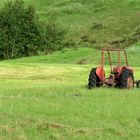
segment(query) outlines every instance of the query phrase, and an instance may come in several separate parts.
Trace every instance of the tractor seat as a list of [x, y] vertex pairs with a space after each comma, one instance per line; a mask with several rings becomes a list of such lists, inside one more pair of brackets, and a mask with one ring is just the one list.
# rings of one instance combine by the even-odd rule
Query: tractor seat
[[119, 74], [120, 72], [120, 68], [122, 67], [114, 66], [113, 69], [114, 70], [110, 73], [115, 74]]
[[112, 70], [111, 74], [119, 74], [119, 72], [113, 72]]

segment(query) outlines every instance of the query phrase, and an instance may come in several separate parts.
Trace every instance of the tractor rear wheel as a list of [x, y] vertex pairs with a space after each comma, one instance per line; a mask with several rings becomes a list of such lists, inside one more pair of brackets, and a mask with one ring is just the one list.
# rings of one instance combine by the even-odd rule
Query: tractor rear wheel
[[133, 74], [130, 70], [126, 69], [122, 72], [121, 76], [120, 81], [121, 79], [120, 83], [120, 87], [123, 88], [130, 89], [134, 87], [134, 78]]
[[88, 82], [88, 88], [90, 89], [94, 87], [99, 87], [100, 85], [100, 80], [96, 73], [96, 69], [98, 68], [93, 68], [90, 72]]

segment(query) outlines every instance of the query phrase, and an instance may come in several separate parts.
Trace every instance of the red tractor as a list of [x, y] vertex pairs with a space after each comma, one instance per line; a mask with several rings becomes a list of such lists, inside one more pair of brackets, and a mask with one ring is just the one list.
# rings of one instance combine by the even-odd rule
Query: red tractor
[[[126, 51], [123, 49], [104, 48], [103, 50], [102, 48], [102, 59], [101, 66], [94, 68], [90, 71], [88, 83], [88, 88], [90, 89], [95, 87], [99, 87], [105, 85], [121, 88], [125, 88], [129, 89], [133, 88], [135, 83], [137, 84], [137, 87], [140, 87], [140, 81], [134, 81], [134, 72], [133, 68], [128, 65], [128, 61]], [[109, 62], [110, 66], [110, 74], [108, 78], [106, 78], [105, 73], [104, 66], [105, 58], [105, 52], [107, 52]], [[115, 62], [112, 61], [112, 58], [116, 57], [111, 55], [113, 53], [117, 53], [117, 61]], [[124, 56], [124, 60], [122, 63], [122, 56]], [[113, 65], [114, 63], [116, 64], [115, 66]]]

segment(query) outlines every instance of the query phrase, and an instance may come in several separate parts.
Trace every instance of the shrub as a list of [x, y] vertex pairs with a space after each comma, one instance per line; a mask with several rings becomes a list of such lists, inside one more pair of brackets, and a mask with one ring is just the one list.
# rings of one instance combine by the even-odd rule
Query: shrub
[[[46, 53], [52, 51], [58, 50], [62, 48], [63, 46], [64, 48], [63, 43], [65, 32], [65, 31], [60, 28], [59, 28], [53, 23], [46, 24], [44, 25], [39, 22], [39, 19], [36, 14], [34, 7], [30, 5], [26, 7], [23, 0], [15, 0], [13, 3], [13, 1], [6, 3], [4, 7], [0, 10], [0, 59], [7, 59], [26, 56], [36, 55], [41, 51]], [[41, 47], [44, 46], [46, 47]]]
[[65, 47], [65, 42], [64, 44], [65, 40], [64, 42], [65, 39], [64, 39], [66, 32], [67, 31], [61, 28], [61, 27], [56, 25], [54, 22], [50, 21], [43, 27], [45, 27], [44, 30], [44, 36], [45, 40], [44, 40], [46, 45], [44, 49], [45, 49], [45, 52], [46, 54], [57, 50], [60, 50]]

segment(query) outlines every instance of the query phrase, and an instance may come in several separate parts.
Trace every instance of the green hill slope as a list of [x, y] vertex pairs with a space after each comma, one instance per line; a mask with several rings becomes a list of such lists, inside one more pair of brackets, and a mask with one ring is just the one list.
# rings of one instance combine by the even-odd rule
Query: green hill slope
[[[30, 0], [26, 0], [24, 1], [28, 4], [30, 3], [34, 5], [41, 20], [44, 22], [51, 18], [52, 19], [57, 23], [57, 24], [62, 26], [68, 30], [67, 38], [73, 40], [77, 45], [88, 46], [102, 47], [107, 46], [117, 46], [115, 47], [122, 46], [120, 47], [130, 46], [136, 43], [140, 38], [140, 22], [139, 18], [140, 14], [140, 1], [138, 0], [82, 0]], [[9, 0], [4, 1], [5, 2]], [[3, 3], [2, 1], [1, 4]]]
[[[32, 63], [55, 64], [61, 65], [62, 64], [70, 64], [87, 65], [97, 65], [101, 64], [101, 51], [99, 50], [88, 48], [80, 48], [76, 49], [65, 49], [62, 51], [58, 51], [52, 54], [46, 55], [37, 56], [21, 58], [20, 59], [8, 60], [1, 62], [2, 63], [10, 63], [15, 64], [19, 63], [20, 65], [23, 64]], [[140, 65], [139, 61], [140, 55], [140, 47], [138, 46], [136, 47], [127, 49], [128, 58], [129, 64], [130, 66], [139, 67]], [[113, 61], [115, 60], [117, 63], [117, 53], [116, 56], [112, 55]], [[108, 57], [105, 57], [105, 63], [108, 64]], [[124, 61], [124, 60], [125, 59], [121, 60]], [[123, 59], [123, 56], [122, 57]]]
[[41, 0], [33, 0], [34, 4], [37, 10], [37, 12], [42, 19], [42, 20], [46, 20], [49, 17], [53, 17], [57, 23], [68, 29], [68, 37], [72, 38], [77, 42], [84, 42], [84, 45], [88, 44], [89, 45], [93, 45], [98, 47], [103, 46], [113, 46], [111, 45], [120, 46], [127, 45], [127, 46], [131, 45], [128, 38], [131, 38], [136, 31], [140, 24], [139, 16], [140, 12], [140, 1], [136, 0], [106, 0], [108, 1], [102, 0], [54, 0], [50, 2], [51, 1]]

